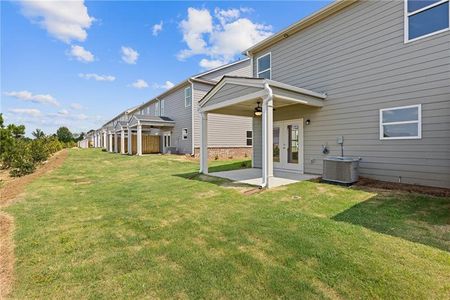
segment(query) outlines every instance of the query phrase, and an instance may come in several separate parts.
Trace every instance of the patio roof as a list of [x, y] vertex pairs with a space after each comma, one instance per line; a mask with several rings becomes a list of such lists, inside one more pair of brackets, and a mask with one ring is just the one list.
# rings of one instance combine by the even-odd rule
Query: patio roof
[[266, 97], [268, 93], [267, 86], [273, 94], [274, 106], [279, 107], [296, 104], [300, 104], [317, 107], [322, 107], [327, 96], [323, 93], [320, 93], [306, 89], [297, 87], [272, 80], [260, 78], [239, 77], [231, 76], [224, 76], [203, 98], [200, 102], [200, 112], [211, 112], [229, 114], [235, 114], [248, 116], [252, 116], [257, 101], [261, 101], [261, 98]]
[[118, 131], [127, 129], [128, 126], [128, 122], [124, 121], [117, 121], [114, 127], [115, 130]]
[[173, 127], [176, 123], [171, 119], [167, 117], [154, 116], [144, 115], [135, 115], [129, 120], [128, 125], [130, 127], [134, 127], [140, 125], [144, 126], [157, 127]]

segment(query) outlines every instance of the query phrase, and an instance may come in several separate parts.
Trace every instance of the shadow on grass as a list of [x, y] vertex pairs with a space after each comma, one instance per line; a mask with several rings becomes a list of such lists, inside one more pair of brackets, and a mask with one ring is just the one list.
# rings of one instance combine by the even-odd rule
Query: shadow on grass
[[229, 171], [243, 169], [247, 168], [251, 168], [251, 160], [247, 160], [243, 161], [225, 162], [223, 161], [214, 163], [217, 165], [209, 166], [208, 170], [210, 174], [208, 175], [199, 174], [198, 172], [192, 172], [180, 174], [174, 174], [173, 176], [191, 180], [195, 180], [215, 184], [221, 186], [228, 187], [247, 188], [251, 187], [254, 188], [254, 186], [234, 182], [228, 179], [214, 176], [213, 172]]
[[349, 223], [362, 226], [374, 231], [430, 246], [446, 251], [450, 252], [450, 198], [446, 197], [434, 197], [420, 194], [393, 192], [380, 192], [380, 193], [368, 200], [358, 204], [334, 216], [332, 219], [337, 221]]
[[219, 162], [221, 163], [217, 165], [213, 163], [211, 164], [213, 165], [209, 166], [208, 170], [210, 173], [215, 172], [227, 171], [236, 170], [240, 169], [251, 168], [251, 161], [249, 160], [244, 160], [246, 161], [223, 162]]

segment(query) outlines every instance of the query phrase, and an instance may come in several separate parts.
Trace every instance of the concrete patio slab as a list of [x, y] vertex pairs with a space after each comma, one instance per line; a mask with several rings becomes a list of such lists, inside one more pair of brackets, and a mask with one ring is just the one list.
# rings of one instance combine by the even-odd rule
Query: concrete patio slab
[[[228, 179], [240, 183], [258, 186], [262, 185], [261, 169], [253, 168], [246, 169], [242, 169], [229, 171], [215, 172], [209, 173], [209, 175]], [[274, 170], [273, 187], [276, 187], [290, 184], [306, 180], [314, 179], [320, 177], [317, 175], [303, 174]]]

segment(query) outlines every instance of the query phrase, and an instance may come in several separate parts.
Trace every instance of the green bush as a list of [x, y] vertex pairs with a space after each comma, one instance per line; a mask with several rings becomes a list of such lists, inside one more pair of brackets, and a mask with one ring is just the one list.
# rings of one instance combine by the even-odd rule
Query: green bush
[[11, 176], [21, 176], [32, 173], [36, 168], [37, 164], [44, 162], [53, 154], [65, 148], [74, 147], [76, 144], [70, 131], [66, 128], [59, 129], [58, 131], [63, 138], [73, 138], [63, 141], [58, 135], [46, 136], [42, 130], [36, 129], [32, 134], [35, 138], [33, 141], [25, 136], [25, 126], [10, 124], [5, 127], [2, 114], [0, 112], [0, 168], [5, 169], [10, 169]]
[[10, 156], [11, 161], [10, 164], [10, 175], [16, 177], [25, 175], [34, 172], [36, 167], [36, 163], [33, 159], [31, 147], [31, 142], [21, 139], [15, 140], [15, 148], [11, 151]]

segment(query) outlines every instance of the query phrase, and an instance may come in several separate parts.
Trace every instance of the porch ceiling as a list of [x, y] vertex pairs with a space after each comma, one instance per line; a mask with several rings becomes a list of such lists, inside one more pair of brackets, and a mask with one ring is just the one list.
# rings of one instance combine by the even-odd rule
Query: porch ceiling
[[271, 80], [255, 78], [233, 77], [226, 76], [200, 101], [200, 112], [209, 112], [225, 114], [231, 114], [247, 116], [253, 116], [254, 109], [257, 105], [257, 101], [262, 102], [262, 99], [268, 95], [265, 86], [268, 85], [272, 91], [274, 108], [279, 108], [290, 105], [299, 104], [316, 107], [322, 107], [324, 104], [325, 94], [320, 93], [288, 85]]

